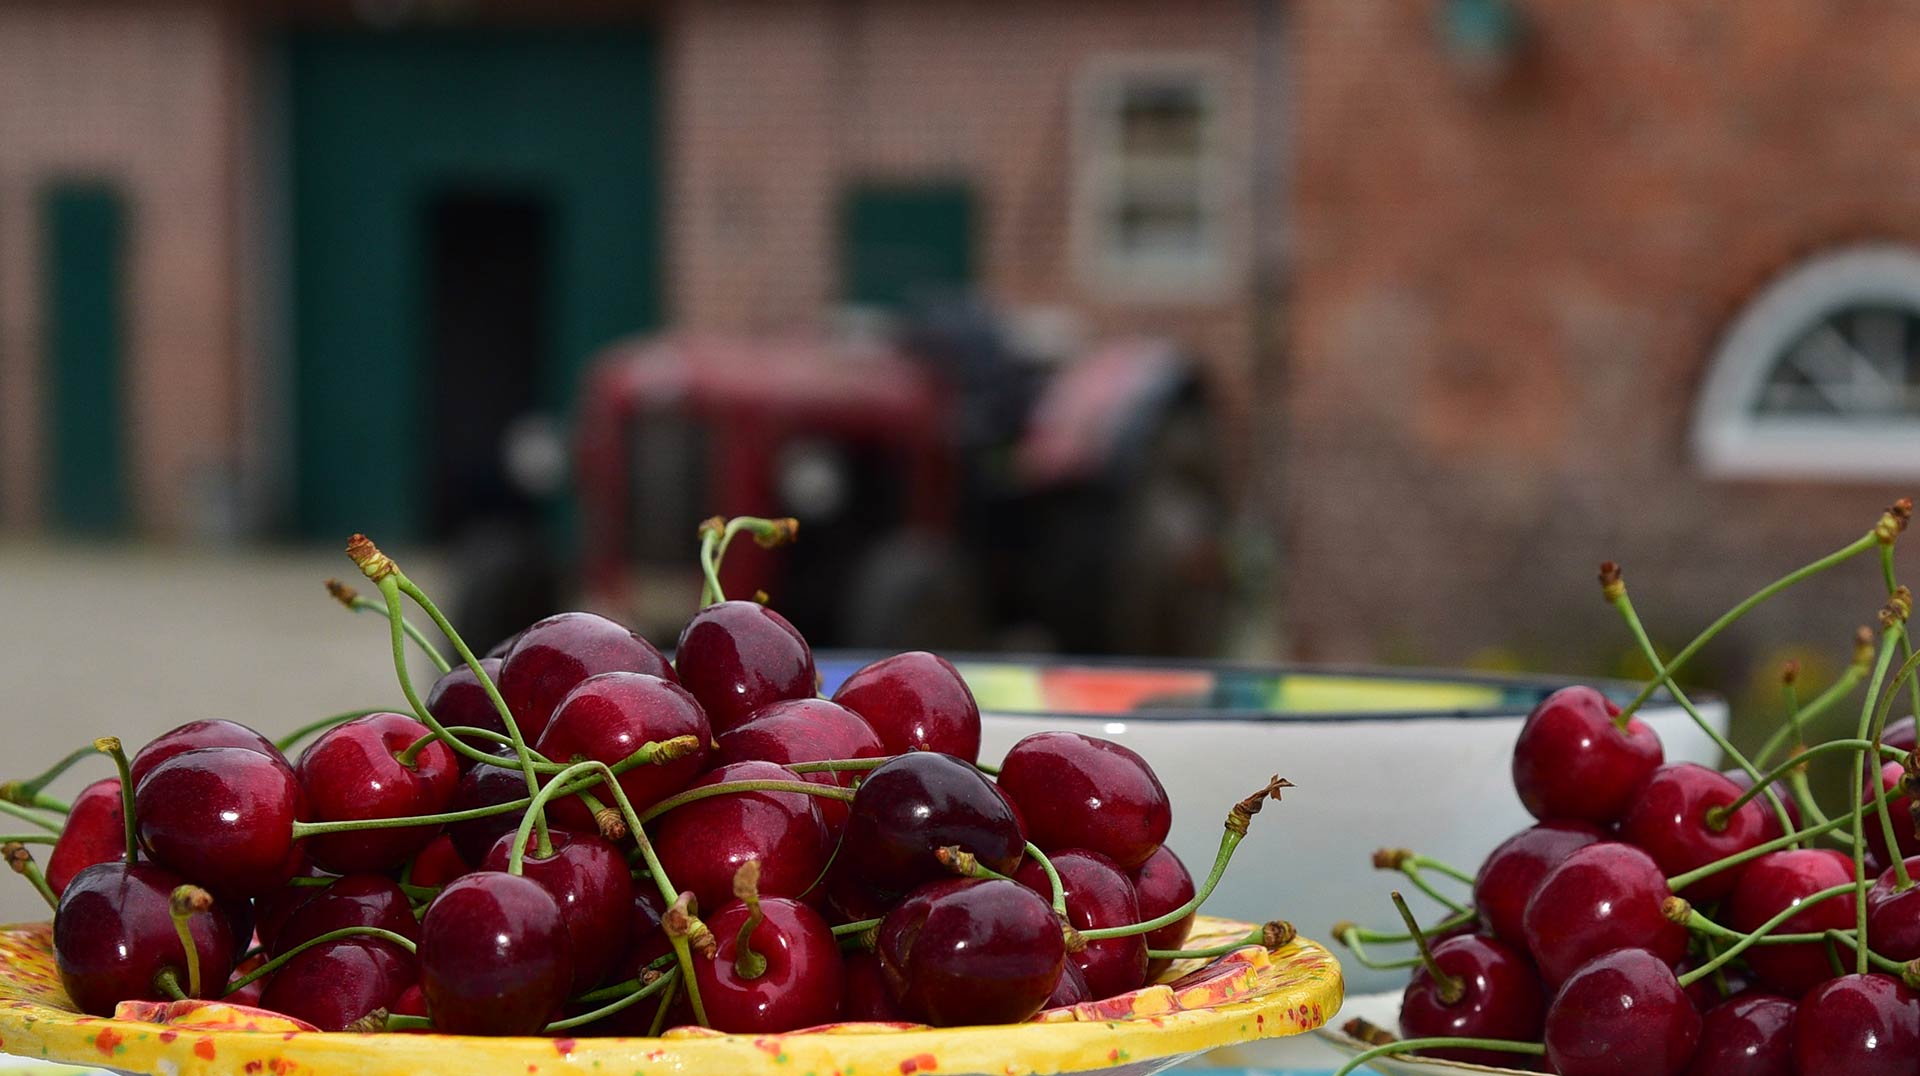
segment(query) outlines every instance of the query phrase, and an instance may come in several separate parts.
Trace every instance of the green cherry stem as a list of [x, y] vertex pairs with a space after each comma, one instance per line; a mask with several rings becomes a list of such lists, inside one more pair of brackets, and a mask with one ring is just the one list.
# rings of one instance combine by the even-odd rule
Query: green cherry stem
[[1834, 897], [1855, 892], [1858, 885], [1851, 883], [1828, 888], [1815, 893], [1784, 909], [1763, 923], [1754, 931], [1741, 937], [1710, 960], [1677, 977], [1681, 987], [1689, 986], [1717, 970], [1769, 934], [1787, 920], [1812, 905]]
[[1448, 974], [1440, 967], [1434, 957], [1428, 941], [1401, 893], [1395, 891], [1390, 893], [1390, 897], [1408, 932], [1413, 938], [1420, 960], [1436, 987], [1437, 996], [1445, 1005], [1454, 1005], [1465, 995], [1465, 984], [1463, 980]]
[[[326, 586], [328, 593], [352, 613], [376, 613], [384, 617], [388, 614], [383, 603], [373, 601], [361, 595], [353, 588], [335, 579], [327, 579]], [[401, 626], [408, 637], [442, 675], [450, 671], [450, 664], [418, 627], [403, 617]]]
[[[1786, 777], [1812, 758], [1842, 751], [1877, 753], [1884, 758], [1891, 759], [1905, 758], [1907, 752], [1863, 739], [1840, 739], [1821, 743], [1798, 753], [1793, 757], [1769, 770], [1759, 779], [1767, 785]], [[1726, 819], [1759, 795], [1763, 784], [1755, 784], [1724, 806], [1712, 808], [1707, 812], [1709, 825], [1714, 827], [1717, 819], [1716, 831], [1725, 827]]]
[[59, 824], [28, 809], [4, 800], [0, 800], [0, 815], [7, 815], [32, 824], [57, 835], [62, 828]]
[[[1855, 690], [1866, 677], [1874, 660], [1875, 650], [1872, 633], [1863, 626], [1857, 635], [1852, 659], [1835, 682], [1804, 706], [1796, 710], [1789, 708], [1789, 722], [1776, 730], [1753, 756], [1756, 765], [1766, 765], [1791, 737], [1801, 737], [1801, 730]], [[1791, 699], [1794, 685], [1789, 683], [1785, 686]]]
[[695, 801], [713, 796], [754, 791], [792, 792], [851, 802], [855, 794], [852, 790], [804, 781], [790, 781], [769, 779], [723, 782], [689, 789], [658, 802], [639, 815], [641, 824], [652, 821], [676, 808]]
[[191, 932], [191, 922], [194, 915], [210, 911], [214, 906], [214, 898], [205, 890], [195, 885], [181, 885], [171, 892], [169, 902], [169, 914], [180, 942], [185, 953], [188, 977], [187, 992], [194, 997], [202, 997], [202, 980], [198, 949]]
[[1364, 946], [1363, 935], [1368, 933], [1356, 924], [1345, 922], [1336, 924], [1331, 933], [1335, 940], [1350, 950], [1357, 961], [1366, 967], [1376, 970], [1400, 970], [1420, 966], [1424, 961], [1418, 956], [1396, 960], [1383, 960], [1369, 956]]
[[733, 880], [733, 895], [748, 908], [749, 914], [736, 935], [735, 973], [745, 980], [755, 980], [765, 975], [768, 965], [766, 958], [751, 947], [752, 934], [764, 920], [758, 888], [760, 869], [759, 859], [755, 858], [746, 860], [737, 871]]
[[870, 919], [859, 920], [831, 927], [831, 932], [834, 937], [839, 938], [856, 935], [878, 928], [884, 920], [878, 917]]
[[1331, 1076], [1347, 1076], [1370, 1062], [1379, 1058], [1434, 1049], [1455, 1048], [1483, 1049], [1537, 1057], [1546, 1055], [1544, 1044], [1532, 1042], [1464, 1037], [1430, 1037], [1401, 1040], [1374, 1047], [1354, 1056]]
[[1743, 864], [1766, 854], [1796, 845], [1803, 841], [1835, 830], [1846, 825], [1852, 820], [1848, 816], [1822, 822], [1757, 845], [1690, 871], [1670, 877], [1667, 881], [1669, 888], [1676, 892], [1702, 879]]
[[1050, 903], [1055, 915], [1064, 920], [1067, 915], [1063, 882], [1051, 860], [1038, 846], [1028, 841], [1025, 846], [1027, 855], [1040, 865], [1048, 880], [1050, 891]]
[[1228, 941], [1204, 948], [1166, 950], [1149, 948], [1147, 952], [1150, 960], [1212, 959], [1251, 947], [1263, 947], [1271, 951], [1291, 942], [1296, 936], [1290, 924], [1276, 921], [1253, 929], [1248, 933]]
[[335, 714], [299, 727], [275, 740], [274, 745], [284, 753], [310, 736], [346, 722], [375, 714], [388, 712], [387, 708], [365, 708]]
[[673, 968], [634, 989], [608, 1004], [586, 1013], [552, 1022], [546, 1026], [543, 1033], [553, 1034], [589, 1024], [600, 1019], [617, 1014], [647, 998], [657, 995], [677, 982], [679, 969]]
[[[568, 767], [534, 795], [517, 829], [514, 843], [509, 853], [507, 873], [518, 876], [524, 873], [524, 856], [535, 826], [548, 802], [560, 794], [563, 784], [597, 770], [609, 770], [608, 780], [612, 782], [609, 768], [598, 762], [584, 761]], [[539, 855], [544, 858], [553, 854], [550, 843], [545, 847], [537, 849]]]
[[130, 764], [118, 737], [108, 736], [97, 739], [94, 743], [94, 750], [111, 756], [119, 775], [124, 820], [125, 864], [130, 867], [136, 864], [138, 852], [136, 829], [136, 818]]
[[[1359, 940], [1373, 944], [1406, 944], [1413, 940], [1409, 934], [1375, 930], [1344, 921], [1336, 924], [1329, 932], [1331, 936], [1344, 941], [1346, 935], [1350, 933]], [[1430, 930], [1431, 934], [1443, 934], [1473, 923], [1478, 914], [1470, 910], [1464, 913], [1452, 915], [1435, 924]]]
[[661, 999], [649, 1028], [648, 1037], [659, 1037], [663, 1032], [667, 1015], [679, 993], [680, 981], [679, 975], [669, 977], [671, 983], [660, 997]]
[[[1893, 542], [1881, 543], [1880, 558], [1887, 591], [1890, 598], [1897, 596], [1900, 589], [1895, 570], [1893, 551]], [[1901, 635], [1902, 653], [1904, 661], [1912, 662], [1916, 654], [1910, 634], [1903, 623]], [[1920, 718], [1920, 677], [1910, 683], [1913, 714]], [[1898, 511], [1903, 502], [1911, 512], [1911, 501], [1905, 501], [1895, 504], [1893, 511]]]
[[0, 838], [0, 855], [12, 870], [25, 877], [50, 908], [57, 912], [59, 901], [39, 869], [25, 843], [11, 838]]
[[331, 942], [353, 937], [367, 937], [393, 944], [410, 954], [416, 953], [416, 943], [402, 935], [380, 928], [368, 926], [351, 926], [334, 930], [305, 941], [231, 982], [226, 988], [223, 995], [229, 995], [257, 980], [273, 973], [297, 956], [309, 949]]
[[732, 540], [743, 531], [749, 533], [757, 545], [768, 550], [795, 541], [799, 524], [792, 518], [772, 519], [742, 516], [724, 520], [718, 516], [703, 522], [698, 529], [701, 541], [700, 560], [704, 581], [702, 597], [702, 607], [725, 600], [719, 577], [719, 570]]
[[[602, 1002], [624, 997], [645, 984], [647, 980], [636, 978], [596, 989], [571, 999], [574, 1003], [587, 1003]], [[648, 971], [666, 971], [673, 965], [673, 958], [671, 953], [657, 958], [641, 969], [643, 974]]]
[[935, 849], [934, 855], [937, 862], [942, 866], [957, 875], [969, 878], [1012, 881], [1008, 876], [979, 863], [976, 856], [958, 846], [943, 846]]
[[73, 751], [42, 773], [32, 778], [0, 783], [0, 800], [26, 807], [32, 807], [64, 814], [69, 812], [71, 806], [44, 793], [45, 788], [75, 765], [97, 753], [90, 744]]
[[[1863, 975], [1869, 970], [1866, 954], [1867, 918], [1864, 857], [1865, 853], [1864, 824], [1865, 809], [1856, 792], [1850, 813], [1854, 878], [1859, 887], [1855, 901], [1856, 932], [1863, 943], [1856, 956], [1856, 973]], [[1895, 650], [1897, 624], [1891, 624], [1883, 630], [1882, 643], [1859, 719], [1857, 739], [1878, 741], [1875, 703], [1879, 696]], [[1874, 807], [1896, 866], [1904, 867], [1887, 808], [1884, 784], [1876, 756], [1872, 782]], [[1858, 790], [1866, 787], [1866, 752], [1856, 752], [1852, 760], [1852, 788]]]
[[[1468, 910], [1466, 906], [1443, 893], [1425, 879], [1422, 866], [1438, 863], [1405, 849], [1381, 849], [1374, 852], [1373, 863], [1376, 869], [1399, 871], [1420, 891], [1452, 914], [1461, 914]], [[1439, 864], [1440, 872], [1471, 885], [1472, 879], [1456, 869]]]
[[174, 969], [166, 966], [155, 973], [152, 986], [170, 1001], [181, 1002], [191, 1000], [181, 987]]
[[[1854, 950], [1860, 949], [1851, 931], [1830, 928], [1826, 931], [1785, 934], [1769, 934], [1755, 941], [1759, 945], [1775, 945], [1835, 942]], [[1737, 941], [1746, 935], [1713, 921], [1696, 910], [1689, 910], [1681, 924], [1706, 940]], [[1868, 959], [1875, 968], [1905, 978], [1907, 965], [1868, 950]]]
[[0, 834], [0, 844], [44, 845], [49, 846], [55, 845], [59, 839], [56, 835], [43, 833], [35, 834]]

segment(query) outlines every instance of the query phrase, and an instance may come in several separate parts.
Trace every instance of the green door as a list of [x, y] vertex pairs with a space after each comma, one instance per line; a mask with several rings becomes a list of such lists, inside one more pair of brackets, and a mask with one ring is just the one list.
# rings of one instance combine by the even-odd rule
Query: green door
[[973, 281], [974, 203], [965, 185], [950, 183], [861, 185], [848, 192], [842, 206], [842, 292], [848, 302], [892, 308], [923, 298], [944, 296], [962, 291]]
[[520, 412], [567, 413], [584, 360], [607, 341], [660, 323], [657, 53], [651, 33], [599, 28], [588, 31], [299, 34], [289, 42], [294, 289], [296, 529], [332, 541], [361, 530], [387, 542], [446, 537], [478, 503], [500, 494], [496, 445], [500, 427]]
[[124, 262], [126, 227], [124, 206], [118, 193], [107, 185], [61, 184], [48, 190], [41, 202], [43, 270], [44, 382], [47, 386], [45, 420], [47, 459], [45, 494], [49, 520], [58, 528], [74, 533], [107, 534], [122, 530], [126, 521], [125, 450], [122, 390], [125, 284]]

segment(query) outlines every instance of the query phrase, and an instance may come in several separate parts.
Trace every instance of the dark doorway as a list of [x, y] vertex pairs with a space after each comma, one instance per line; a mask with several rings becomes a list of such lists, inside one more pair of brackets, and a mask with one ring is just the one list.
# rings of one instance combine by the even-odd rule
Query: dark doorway
[[426, 529], [430, 539], [451, 539], [476, 522], [529, 517], [534, 509], [508, 479], [503, 462], [503, 439], [512, 420], [534, 410], [550, 332], [551, 215], [545, 201], [529, 194], [461, 191], [435, 196], [425, 207], [426, 368], [430, 381], [426, 395], [433, 434], [429, 463], [431, 497]]

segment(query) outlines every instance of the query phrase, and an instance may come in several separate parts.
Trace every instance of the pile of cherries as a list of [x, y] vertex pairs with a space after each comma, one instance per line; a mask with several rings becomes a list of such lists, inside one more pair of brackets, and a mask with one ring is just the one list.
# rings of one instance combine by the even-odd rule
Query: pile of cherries
[[[1511, 779], [1522, 803], [1538, 822], [1499, 843], [1471, 875], [1400, 848], [1375, 853], [1376, 866], [1398, 872], [1456, 913], [1423, 932], [1396, 892], [1405, 934], [1337, 924], [1333, 932], [1368, 963], [1367, 943], [1413, 943], [1419, 955], [1387, 966], [1414, 966], [1399, 1015], [1404, 1042], [1356, 1021], [1348, 1030], [1374, 1040], [1378, 1050], [1581, 1076], [1860, 1076], [1920, 1073], [1920, 797], [1914, 720], [1886, 721], [1892, 705], [1920, 703], [1907, 631], [1912, 595], [1894, 584], [1892, 548], [1912, 509], [1903, 500], [1859, 541], [1761, 591], [1664, 665], [1648, 644], [1615, 565], [1601, 567], [1602, 591], [1625, 618], [1658, 675], [1626, 708], [1585, 685], [1555, 691], [1527, 716], [1514, 745]], [[1660, 738], [1633, 712], [1715, 633], [1766, 596], [1846, 558], [1879, 548], [1890, 594], [1877, 634], [1862, 628], [1853, 663], [1837, 683], [1802, 707], [1792, 665], [1782, 674], [1786, 722], [1752, 759], [1720, 741], [1738, 765], [1723, 772], [1689, 762], [1665, 762]], [[1830, 819], [1810, 794], [1805, 764], [1824, 755], [1851, 765], [1857, 795]], [[1811, 746], [1803, 740], [1805, 724], [1852, 694], [1866, 683], [1855, 735]], [[1427, 879], [1446, 874], [1471, 887], [1471, 903], [1456, 900]], [[1767, 771], [1767, 757], [1784, 747], [1786, 761]], [[1673, 700], [1700, 716], [1675, 687]]]
[[[853, 673], [830, 699], [818, 696], [814, 658], [802, 634], [764, 603], [721, 598], [717, 562], [735, 532], [777, 540], [791, 521], [737, 520], [702, 528], [711, 599], [686, 625], [671, 661], [643, 638], [601, 615], [570, 611], [538, 621], [477, 658], [393, 562], [360, 537], [348, 550], [385, 601], [335, 585], [336, 597], [389, 618], [399, 681], [414, 713], [356, 711], [275, 741], [231, 720], [196, 721], [160, 736], [128, 759], [113, 739], [96, 744], [121, 770], [60, 805], [42, 790], [58, 771], [0, 787], [14, 817], [67, 809], [42, 875], [21, 838], [6, 838], [8, 860], [55, 902], [54, 945], [59, 974], [76, 1007], [101, 1016], [133, 1000], [223, 999], [275, 1011], [325, 1030], [433, 1029], [458, 1034], [642, 1035], [689, 1023], [739, 1033], [779, 1032], [843, 1021], [907, 1021], [941, 1026], [1022, 1021], [1041, 1011], [1140, 989], [1175, 960], [1262, 942], [1261, 933], [1212, 950], [1180, 950], [1204, 893], [1167, 846], [1171, 804], [1149, 764], [1123, 745], [1070, 732], [1041, 732], [1017, 743], [997, 770], [979, 764], [980, 711], [951, 663], [925, 651], [888, 656]], [[419, 698], [407, 675], [403, 597], [426, 612], [464, 655]], [[1275, 780], [1231, 813], [1211, 885]]]

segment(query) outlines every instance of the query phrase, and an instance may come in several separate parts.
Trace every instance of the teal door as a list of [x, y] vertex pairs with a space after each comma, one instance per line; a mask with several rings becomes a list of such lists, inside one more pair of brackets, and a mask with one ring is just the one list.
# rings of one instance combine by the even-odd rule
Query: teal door
[[589, 31], [298, 35], [289, 42], [293, 246], [295, 526], [301, 534], [335, 541], [362, 530], [385, 542], [443, 537], [501, 493], [497, 446], [504, 423], [527, 411], [567, 414], [584, 360], [610, 340], [660, 323], [657, 52], [651, 33], [600, 28]]
[[972, 195], [964, 184], [932, 183], [860, 185], [849, 191], [842, 205], [842, 293], [849, 302], [894, 308], [918, 299], [946, 297], [963, 291], [974, 279], [975, 210]]
[[54, 185], [42, 198], [43, 297], [46, 465], [45, 500], [49, 519], [56, 528], [75, 533], [109, 534], [123, 529], [127, 516], [123, 399], [125, 209], [119, 194], [109, 186], [83, 183]]

